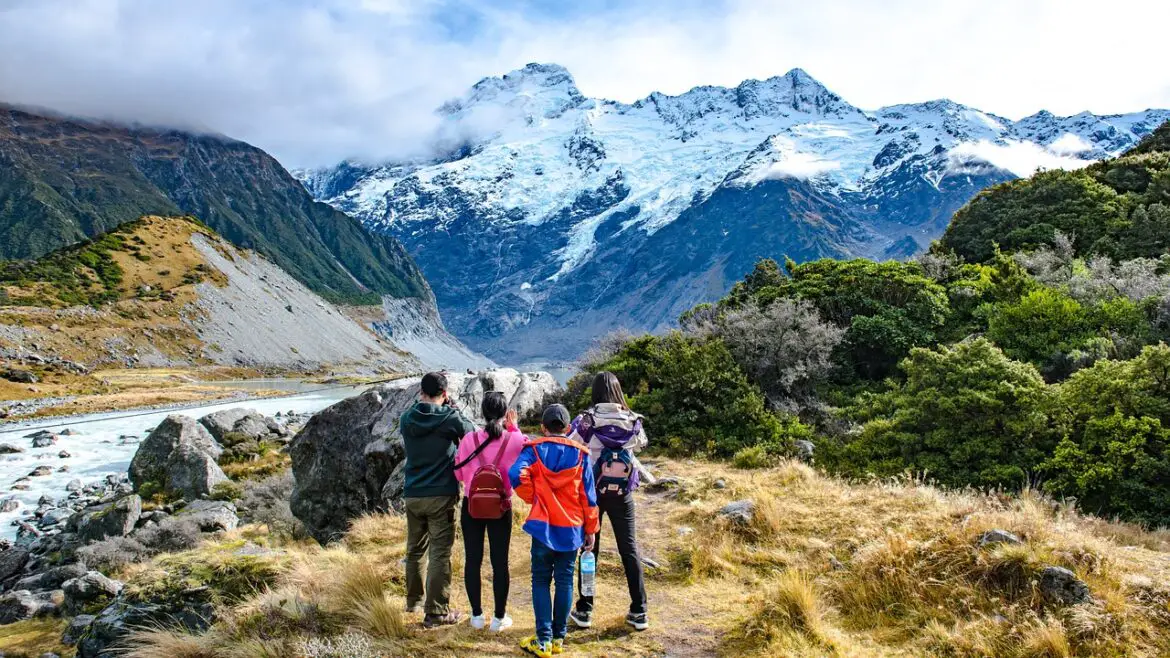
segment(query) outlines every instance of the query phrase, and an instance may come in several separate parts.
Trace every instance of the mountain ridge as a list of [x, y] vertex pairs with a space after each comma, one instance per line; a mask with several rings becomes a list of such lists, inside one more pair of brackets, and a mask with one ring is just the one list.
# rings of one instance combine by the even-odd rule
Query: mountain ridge
[[[1165, 109], [1111, 116], [1036, 114], [1017, 123], [949, 100], [895, 105], [868, 112], [853, 106], [799, 68], [765, 80], [746, 80], [735, 87], [701, 86], [675, 96], [655, 92], [631, 104], [585, 97], [563, 66], [532, 64], [502, 76], [486, 78], [440, 109], [444, 125], [436, 135], [443, 157], [373, 166], [348, 161], [332, 169], [293, 172], [315, 196], [402, 240], [431, 282], [449, 325], [464, 341], [503, 359], [563, 358], [580, 352], [598, 329], [661, 327], [669, 314], [718, 295], [749, 270], [748, 256], [792, 257], [909, 255], [939, 236], [954, 212], [982, 189], [1046, 166], [1080, 167], [1132, 145], [1170, 115]], [[694, 249], [683, 236], [706, 236], [710, 248], [695, 272], [664, 266], [628, 269], [620, 280], [610, 274], [616, 261], [652, 262]], [[631, 291], [705, 290], [663, 310], [658, 300], [638, 300]], [[611, 315], [603, 322], [584, 321], [582, 313]], [[680, 221], [703, 224], [659, 234]]]
[[190, 133], [178, 130], [91, 121], [28, 111], [0, 103], [0, 163], [7, 173], [0, 182], [0, 258], [30, 258], [97, 235], [144, 215], [195, 215], [237, 246], [259, 251], [314, 290], [333, 301], [380, 304], [382, 295], [430, 297], [430, 292], [411, 258], [392, 237], [370, 233], [341, 212], [313, 200], [281, 165], [260, 149], [223, 135]]

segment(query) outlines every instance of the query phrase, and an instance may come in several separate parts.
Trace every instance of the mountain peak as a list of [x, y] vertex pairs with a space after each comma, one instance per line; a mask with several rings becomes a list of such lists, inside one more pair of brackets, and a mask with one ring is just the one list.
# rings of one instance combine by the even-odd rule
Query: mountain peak
[[555, 118], [586, 100], [577, 87], [572, 76], [564, 66], [550, 63], [529, 63], [522, 68], [511, 71], [501, 76], [486, 77], [477, 82], [463, 98], [448, 102], [440, 108], [440, 113], [455, 117], [461, 117], [478, 106], [490, 105], [517, 108], [528, 118]]

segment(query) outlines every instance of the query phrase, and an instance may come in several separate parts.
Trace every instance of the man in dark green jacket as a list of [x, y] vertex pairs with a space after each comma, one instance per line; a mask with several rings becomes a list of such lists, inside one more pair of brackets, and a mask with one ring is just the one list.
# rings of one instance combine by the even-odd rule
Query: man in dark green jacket
[[404, 494], [408, 531], [405, 569], [408, 612], [416, 612], [424, 596], [424, 588], [421, 565], [424, 554], [429, 554], [425, 588], [424, 627], [431, 627], [458, 623], [459, 614], [449, 609], [451, 574], [450, 556], [455, 534], [455, 515], [460, 489], [454, 474], [454, 461], [460, 439], [476, 427], [461, 412], [451, 405], [447, 393], [447, 380], [443, 374], [432, 372], [423, 377], [418, 402], [402, 415], [399, 426], [404, 442], [406, 458]]

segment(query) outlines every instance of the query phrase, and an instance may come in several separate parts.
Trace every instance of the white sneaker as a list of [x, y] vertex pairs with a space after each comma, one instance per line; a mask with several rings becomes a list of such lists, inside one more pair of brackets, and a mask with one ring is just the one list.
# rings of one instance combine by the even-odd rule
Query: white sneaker
[[484, 615], [480, 615], [472, 616], [470, 619], [470, 625], [476, 630], [482, 630], [485, 628], [486, 622]]
[[501, 632], [513, 626], [513, 621], [511, 617], [506, 615], [502, 618], [493, 618], [490, 625], [490, 632]]

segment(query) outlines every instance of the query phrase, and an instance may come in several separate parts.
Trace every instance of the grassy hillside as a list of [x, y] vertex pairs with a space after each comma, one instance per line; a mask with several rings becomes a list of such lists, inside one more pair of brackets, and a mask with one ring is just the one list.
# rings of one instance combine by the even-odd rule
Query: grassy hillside
[[1170, 245], [1170, 123], [1166, 123], [1143, 139], [1141, 143], [1118, 158], [1102, 161], [1078, 171], [1052, 170], [990, 188], [982, 192], [956, 213], [935, 251], [949, 250], [970, 261], [981, 262], [991, 258], [996, 244], [1008, 252], [1052, 243], [1056, 231], [1072, 236], [1079, 255], [1099, 254], [1121, 259], [1162, 255]]
[[245, 143], [218, 136], [93, 123], [35, 114], [0, 105], [0, 222], [0, 258], [32, 258], [100, 234], [144, 215], [195, 215], [235, 245], [260, 252], [327, 300], [376, 304], [381, 293], [400, 297], [428, 295], [424, 280], [408, 254], [393, 237], [369, 233], [352, 218], [312, 199], [299, 183], [269, 155]]
[[[647, 570], [651, 630], [636, 634], [622, 623], [628, 597], [610, 531], [604, 529], [595, 628], [569, 632], [566, 656], [991, 656], [1017, 658], [1081, 656], [1163, 656], [1170, 652], [1170, 536], [1080, 516], [1068, 508], [1031, 494], [1015, 499], [969, 492], [947, 493], [909, 481], [854, 483], [823, 477], [804, 465], [788, 462], [766, 470], [740, 470], [702, 461], [649, 460], [660, 475], [678, 475], [680, 484], [662, 491], [638, 493], [639, 535], [645, 557], [657, 565]], [[129, 656], [181, 658], [288, 656], [515, 656], [518, 639], [532, 632], [527, 536], [519, 528], [525, 509], [515, 509], [511, 557], [512, 590], [508, 609], [517, 626], [500, 636], [471, 630], [467, 625], [425, 632], [420, 616], [402, 614], [405, 524], [399, 516], [373, 516], [360, 520], [341, 543], [325, 549], [266, 527], [248, 526], [195, 549], [123, 569], [132, 596], [163, 597], [208, 585], [221, 605], [221, 619], [204, 634], [143, 630]], [[1048, 565], [1069, 568], [1090, 587], [1092, 601], [1068, 605], [1044, 598], [1037, 581]], [[742, 524], [719, 515], [721, 507], [735, 500], [753, 500], [756, 511]], [[457, 540], [452, 601], [461, 611], [467, 609], [461, 578], [462, 551]], [[1023, 544], [980, 544], [985, 531], [1002, 528], [1019, 536]]]

